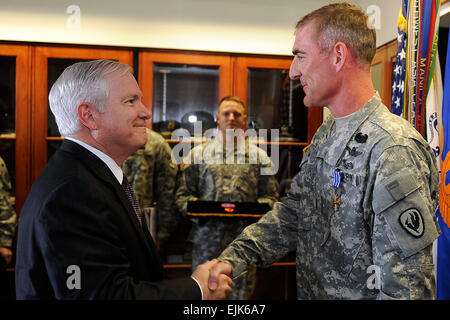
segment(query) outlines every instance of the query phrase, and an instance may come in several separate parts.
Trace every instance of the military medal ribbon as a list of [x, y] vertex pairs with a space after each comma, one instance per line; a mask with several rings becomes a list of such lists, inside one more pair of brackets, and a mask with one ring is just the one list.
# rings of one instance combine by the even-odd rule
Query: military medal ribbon
[[335, 169], [337, 170], [334, 170], [334, 179], [333, 183], [334, 189], [334, 194], [331, 204], [334, 210], [334, 212], [337, 212], [338, 211], [341, 204], [341, 199], [339, 195], [338, 196], [338, 192], [341, 182], [341, 173], [339, 169]]

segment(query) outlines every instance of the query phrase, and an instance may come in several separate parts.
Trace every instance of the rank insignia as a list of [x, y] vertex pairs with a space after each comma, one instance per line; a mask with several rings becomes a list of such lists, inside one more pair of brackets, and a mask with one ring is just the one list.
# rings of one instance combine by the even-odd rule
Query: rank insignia
[[367, 139], [368, 139], [368, 135], [366, 134], [364, 134], [360, 132], [358, 133], [357, 133], [355, 137], [355, 141], [359, 143], [366, 143]]
[[344, 168], [348, 170], [354, 169], [352, 168], [354, 167], [352, 162], [349, 161], [344, 159], [343, 162]]
[[356, 157], [362, 154], [362, 152], [356, 150], [356, 149], [354, 146], [351, 150], [348, 146], [346, 146], [346, 150], [348, 151], [350, 156], [355, 157]]

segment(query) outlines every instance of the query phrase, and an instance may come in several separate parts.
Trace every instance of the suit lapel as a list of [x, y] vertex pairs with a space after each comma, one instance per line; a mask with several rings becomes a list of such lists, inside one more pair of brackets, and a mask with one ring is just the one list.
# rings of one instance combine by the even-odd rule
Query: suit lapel
[[94, 154], [85, 148], [78, 144], [69, 140], [64, 140], [60, 148], [60, 150], [71, 153], [78, 159], [102, 181], [108, 185], [113, 189], [117, 197], [124, 208], [126, 213], [141, 239], [145, 244], [150, 253], [153, 257], [153, 261], [160, 261], [159, 255], [157, 251], [156, 247], [152, 238], [149, 239], [145, 236], [144, 231], [137, 218], [134, 209], [124, 191], [114, 175], [105, 163]]

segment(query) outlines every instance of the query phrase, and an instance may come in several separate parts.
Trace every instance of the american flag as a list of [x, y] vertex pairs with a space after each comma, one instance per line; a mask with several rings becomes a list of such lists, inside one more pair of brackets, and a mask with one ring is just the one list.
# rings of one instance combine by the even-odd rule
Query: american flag
[[394, 82], [392, 88], [392, 112], [397, 115], [404, 117], [426, 138], [427, 130], [426, 100], [434, 73], [434, 68], [437, 46], [437, 34], [439, 22], [439, 13], [440, 0], [403, 0], [398, 19], [398, 46], [396, 59], [394, 67]]
[[405, 17], [407, 14], [407, 8], [408, 4], [407, 1], [403, 1], [402, 7], [399, 13], [398, 24], [398, 45], [397, 54], [394, 67], [394, 79], [392, 89], [392, 113], [403, 117], [407, 115], [404, 112], [405, 82], [406, 80], [406, 64], [407, 32], [407, 22]]

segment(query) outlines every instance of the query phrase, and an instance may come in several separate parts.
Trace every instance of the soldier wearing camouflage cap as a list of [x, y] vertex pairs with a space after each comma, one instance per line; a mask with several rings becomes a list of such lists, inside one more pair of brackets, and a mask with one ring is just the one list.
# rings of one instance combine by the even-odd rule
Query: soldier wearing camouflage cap
[[[273, 175], [261, 175], [261, 169], [272, 165], [267, 153], [243, 137], [243, 128], [245, 121], [245, 107], [243, 101], [237, 97], [229, 96], [220, 100], [217, 118], [219, 133], [216, 138], [192, 149], [187, 157], [183, 159], [182, 172], [176, 194], [176, 204], [181, 212], [186, 213], [188, 201], [194, 201], [198, 200], [207, 201], [253, 202], [267, 203], [272, 207], [278, 198], [278, 183]], [[250, 222], [244, 219], [223, 220], [219, 218], [209, 220], [203, 224], [194, 219], [191, 235], [193, 243], [192, 260], [193, 270], [198, 265], [218, 255]], [[256, 276], [256, 266], [251, 266], [247, 274], [234, 281], [230, 298], [235, 300], [250, 299], [254, 289]], [[255, 161], [251, 161], [251, 155], [257, 155]]]
[[11, 263], [12, 255], [11, 247], [12, 247], [15, 228], [16, 226], [16, 214], [14, 209], [10, 202], [9, 196], [12, 188], [7, 169], [3, 159], [0, 156], [0, 259], [4, 259], [5, 265]]
[[301, 82], [305, 93], [304, 104], [310, 107], [327, 105], [334, 119], [326, 120], [316, 133], [302, 160], [299, 173], [294, 179], [286, 200], [275, 205], [273, 210], [243, 232], [219, 257], [222, 262], [211, 271], [210, 288], [214, 288], [216, 274], [232, 269], [232, 276], [237, 276], [251, 264], [269, 265], [287, 252], [296, 250], [298, 299], [435, 299], [435, 282], [432, 249], [433, 241], [441, 234], [433, 215], [437, 202], [439, 179], [433, 152], [421, 135], [405, 120], [389, 112], [373, 88], [370, 73], [370, 66], [376, 50], [375, 31], [368, 26], [366, 14], [352, 4], [340, 3], [323, 7], [307, 15], [297, 23], [290, 77]]
[[157, 202], [156, 210], [157, 224], [156, 222], [157, 230], [156, 235], [158, 240], [167, 240], [177, 225], [180, 218], [173, 205], [176, 179], [178, 168], [176, 163], [172, 162], [171, 157], [171, 148], [164, 138], [159, 134], [147, 128], [147, 134], [148, 140], [144, 147], [139, 149], [124, 161], [122, 168], [123, 172], [135, 191], [140, 208], [145, 212], [151, 208], [154, 202]]

